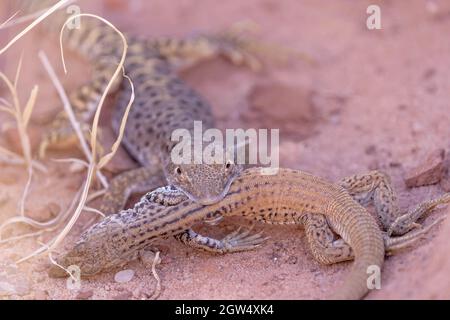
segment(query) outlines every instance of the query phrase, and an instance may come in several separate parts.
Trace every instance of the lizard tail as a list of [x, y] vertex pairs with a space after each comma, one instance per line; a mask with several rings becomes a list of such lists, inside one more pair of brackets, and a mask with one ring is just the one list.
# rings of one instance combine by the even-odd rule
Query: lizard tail
[[[83, 56], [93, 65], [92, 78], [71, 94], [70, 103], [73, 108], [77, 120], [85, 125], [93, 116], [104, 91], [116, 69], [124, 50], [121, 38], [113, 28], [92, 16], [76, 16], [82, 14], [81, 9], [76, 3], [65, 7], [61, 7], [50, 15], [42, 22], [45, 32], [54, 36], [55, 41], [64, 25], [62, 44], [67, 48]], [[73, 131], [68, 121], [66, 112], [62, 111], [53, 121], [48, 131], [44, 135], [40, 147], [40, 154], [42, 158], [47, 148], [61, 147], [66, 148], [72, 145], [74, 140]], [[19, 6], [21, 14], [36, 14], [41, 15], [46, 10], [56, 4], [57, 0], [19, 0]], [[113, 84], [110, 92], [115, 91], [123, 80], [119, 77]], [[83, 130], [88, 135], [87, 124]]]
[[344, 195], [333, 208], [337, 213], [330, 218], [330, 222], [334, 227], [337, 232], [354, 250], [355, 258], [352, 268], [343, 285], [329, 298], [340, 300], [353, 300], [360, 299], [366, 295], [370, 289], [375, 289], [380, 282], [381, 273], [380, 272], [384, 261], [385, 249], [382, 234], [374, 218], [361, 206], [350, 198]]
[[[92, 62], [98, 62], [99, 58], [104, 59], [106, 56], [113, 57], [109, 59], [116, 64], [123, 51], [123, 45], [120, 37], [114, 30], [97, 19], [91, 17], [83, 16], [73, 18], [66, 24], [63, 35], [63, 42], [65, 46], [83, 55]], [[46, 32], [52, 33], [58, 35], [63, 25], [71, 16], [82, 13], [80, 8], [75, 2], [60, 8], [45, 19], [42, 23], [44, 25]], [[26, 14], [33, 14], [49, 8], [55, 4], [56, 0], [22, 0], [18, 2], [20, 12]]]

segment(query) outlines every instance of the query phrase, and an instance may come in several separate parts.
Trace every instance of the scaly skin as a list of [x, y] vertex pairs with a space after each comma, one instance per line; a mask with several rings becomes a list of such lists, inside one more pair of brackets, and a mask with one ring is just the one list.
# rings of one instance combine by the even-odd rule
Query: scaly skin
[[[260, 167], [245, 170], [233, 183], [226, 197], [217, 204], [204, 206], [187, 199], [183, 193], [172, 187], [161, 188], [148, 194], [132, 209], [124, 211], [118, 215], [109, 217], [83, 234], [76, 247], [61, 259], [60, 263], [66, 266], [73, 264], [82, 265], [82, 274], [87, 275], [96, 273], [136, 258], [137, 251], [152, 245], [157, 238], [174, 235], [183, 242], [193, 247], [217, 253], [233, 252], [253, 249], [261, 245], [265, 239], [259, 234], [251, 235], [247, 232], [234, 232], [221, 240], [211, 239], [195, 233], [190, 227], [199, 221], [217, 223], [222, 216], [240, 216], [271, 224], [296, 224], [304, 226], [313, 256], [321, 263], [328, 264], [354, 259], [352, 270], [343, 285], [332, 297], [336, 299], [359, 299], [367, 293], [367, 271], [370, 266], [382, 267], [385, 252], [400, 249], [417, 240], [441, 219], [420, 230], [411, 230], [417, 226], [416, 220], [440, 204], [450, 203], [450, 193], [424, 203], [404, 214], [400, 214], [395, 206], [395, 199], [388, 176], [376, 171], [363, 175], [357, 175], [344, 179], [338, 184], [331, 183], [323, 179], [301, 171], [280, 168], [276, 175], [263, 175]], [[383, 216], [383, 229], [389, 229], [388, 233], [381, 232], [376, 221], [358, 202], [367, 203], [373, 198], [378, 214]], [[52, 276], [61, 276], [65, 273], [56, 267], [52, 269]], [[390, 234], [399, 235], [393, 238]], [[388, 214], [393, 218], [385, 218]]]

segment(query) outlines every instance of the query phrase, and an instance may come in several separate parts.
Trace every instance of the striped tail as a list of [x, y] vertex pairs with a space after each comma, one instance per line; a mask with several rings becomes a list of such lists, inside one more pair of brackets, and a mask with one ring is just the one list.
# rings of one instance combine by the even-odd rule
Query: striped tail
[[367, 280], [373, 273], [381, 270], [384, 261], [385, 249], [382, 234], [375, 220], [366, 210], [347, 195], [343, 195], [335, 204], [333, 210], [337, 213], [330, 217], [329, 221], [337, 232], [354, 250], [355, 258], [352, 268], [343, 285], [329, 298], [343, 300], [341, 299], [352, 300], [360, 299], [366, 295], [370, 289], [371, 282]]

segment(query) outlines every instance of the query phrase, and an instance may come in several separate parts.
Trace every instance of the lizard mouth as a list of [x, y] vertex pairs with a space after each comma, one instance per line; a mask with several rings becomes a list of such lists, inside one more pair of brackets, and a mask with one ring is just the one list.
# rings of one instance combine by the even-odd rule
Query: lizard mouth
[[234, 176], [233, 178], [229, 180], [223, 189], [223, 190], [220, 194], [216, 195], [209, 195], [205, 197], [197, 197], [189, 193], [185, 192], [191, 200], [195, 201], [195, 202], [205, 206], [214, 204], [221, 201], [226, 195], [228, 192], [233, 181], [234, 181]]

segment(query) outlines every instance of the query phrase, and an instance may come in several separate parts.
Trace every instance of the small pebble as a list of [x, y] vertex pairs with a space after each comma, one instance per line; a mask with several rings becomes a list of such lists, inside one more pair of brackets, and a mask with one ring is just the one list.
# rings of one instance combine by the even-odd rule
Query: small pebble
[[128, 269], [117, 272], [116, 275], [115, 273], [114, 280], [118, 283], [125, 283], [131, 281], [134, 276], [135, 273], [134, 270]]

